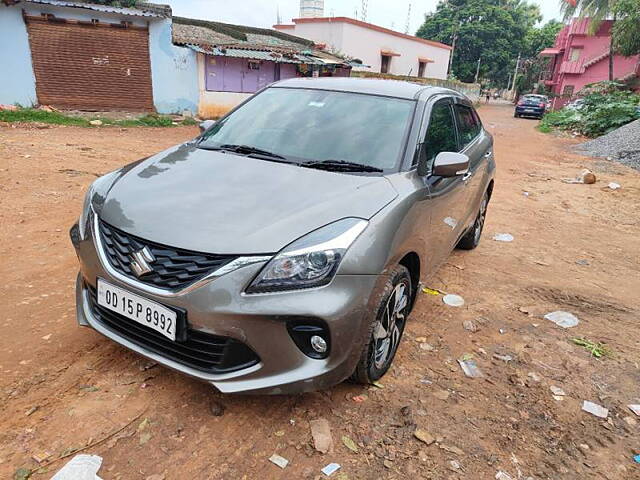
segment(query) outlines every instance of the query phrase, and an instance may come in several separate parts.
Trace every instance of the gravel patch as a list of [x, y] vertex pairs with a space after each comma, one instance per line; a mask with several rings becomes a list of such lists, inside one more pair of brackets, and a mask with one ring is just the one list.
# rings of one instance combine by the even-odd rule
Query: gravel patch
[[575, 148], [581, 153], [595, 157], [604, 157], [640, 171], [640, 120], [636, 120], [607, 134], [579, 145]]

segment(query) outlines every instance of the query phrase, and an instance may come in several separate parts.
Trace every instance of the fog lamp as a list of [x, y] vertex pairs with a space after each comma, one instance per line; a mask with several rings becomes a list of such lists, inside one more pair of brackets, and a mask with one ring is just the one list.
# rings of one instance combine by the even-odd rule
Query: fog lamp
[[321, 337], [317, 335], [315, 335], [311, 337], [310, 342], [312, 347], [316, 352], [321, 353], [321, 354], [326, 352], [327, 350], [327, 344], [325, 340]]

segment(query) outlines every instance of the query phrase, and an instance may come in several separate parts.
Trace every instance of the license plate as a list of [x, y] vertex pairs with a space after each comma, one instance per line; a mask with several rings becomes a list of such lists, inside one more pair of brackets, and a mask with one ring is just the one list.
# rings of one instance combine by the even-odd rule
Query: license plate
[[176, 340], [177, 313], [156, 302], [152, 301], [111, 284], [99, 278], [97, 284], [98, 288], [97, 300], [99, 305], [108, 309], [160, 333], [166, 337], [174, 341]]
[[525, 109], [525, 112], [529, 113], [533, 113], [536, 111], [533, 109]]

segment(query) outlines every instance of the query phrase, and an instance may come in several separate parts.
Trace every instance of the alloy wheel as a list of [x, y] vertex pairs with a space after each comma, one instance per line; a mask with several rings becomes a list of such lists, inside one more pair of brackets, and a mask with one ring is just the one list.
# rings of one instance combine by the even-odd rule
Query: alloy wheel
[[382, 369], [393, 357], [398, 347], [406, 319], [407, 310], [409, 305], [409, 284], [405, 281], [401, 281], [394, 289], [388, 299], [382, 316], [376, 325], [373, 334], [375, 343], [373, 351], [374, 359], [373, 357], [374, 364], [377, 369]]
[[479, 243], [480, 239], [484, 226], [488, 204], [488, 200], [487, 195], [485, 195], [482, 202], [478, 216], [475, 223], [474, 232], [474, 241], [476, 244]]

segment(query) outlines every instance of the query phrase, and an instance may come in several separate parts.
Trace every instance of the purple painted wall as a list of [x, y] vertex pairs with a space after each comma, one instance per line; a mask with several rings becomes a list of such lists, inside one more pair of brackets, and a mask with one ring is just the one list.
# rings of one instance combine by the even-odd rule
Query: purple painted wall
[[297, 68], [295, 64], [286, 63], [282, 63], [281, 65], [280, 63], [280, 80], [288, 79], [291, 78], [295, 78], [297, 75]]
[[[207, 91], [249, 93], [253, 93], [268, 85], [276, 80], [276, 63], [268, 61], [254, 61], [246, 59], [216, 56], [206, 56], [205, 69]], [[290, 78], [296, 76], [295, 65], [287, 64], [280, 64], [281, 78]]]

